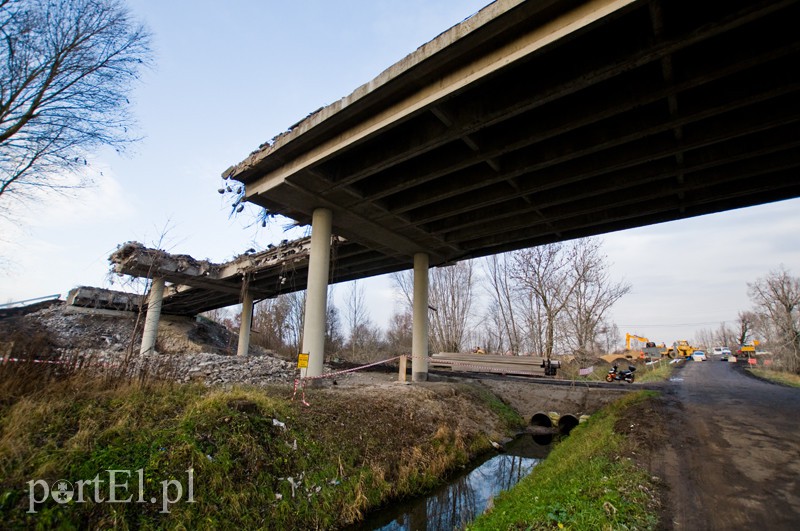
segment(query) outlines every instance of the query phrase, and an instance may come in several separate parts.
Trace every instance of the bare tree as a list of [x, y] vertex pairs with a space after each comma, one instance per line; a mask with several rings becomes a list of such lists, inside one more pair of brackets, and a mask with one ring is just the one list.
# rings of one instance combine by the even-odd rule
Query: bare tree
[[586, 238], [572, 242], [570, 252], [572, 259], [571, 272], [568, 276], [568, 284], [574, 286], [564, 308], [569, 331], [566, 336], [578, 358], [590, 358], [596, 349], [599, 325], [607, 311], [622, 297], [630, 292], [631, 285], [622, 281], [615, 282], [610, 279], [609, 265], [600, 251], [601, 241], [596, 238]]
[[64, 177], [87, 164], [86, 153], [100, 146], [111, 146], [119, 151], [132, 141], [128, 94], [142, 67], [151, 61], [150, 35], [118, 0], [0, 0], [0, 150], [0, 197], [28, 198], [34, 190], [68, 188], [82, 185]]
[[712, 348], [715, 341], [716, 334], [713, 330], [709, 329], [699, 329], [694, 335], [692, 342], [700, 347], [707, 349]]
[[[523, 331], [527, 348], [524, 350], [536, 355], [543, 355], [545, 352], [548, 334], [548, 324], [547, 313], [544, 308], [541, 301], [533, 291], [522, 285], [519, 288], [523, 295], [520, 299], [523, 311], [522, 312], [524, 326]], [[557, 330], [553, 329], [552, 334], [552, 343], [554, 346], [558, 334]]]
[[286, 321], [286, 346], [292, 355], [299, 353], [302, 346], [304, 319], [305, 316], [306, 290], [280, 295], [288, 301], [288, 313]]
[[288, 327], [287, 322], [290, 310], [290, 302], [287, 297], [278, 297], [261, 301], [255, 304], [252, 321], [252, 330], [257, 333], [253, 335], [253, 343], [276, 352], [288, 354], [285, 350]]
[[740, 311], [737, 318], [738, 330], [734, 344], [729, 346], [733, 348], [737, 345], [746, 345], [750, 340], [754, 326], [758, 318], [754, 312]]
[[523, 349], [524, 332], [519, 322], [519, 299], [514, 281], [511, 276], [511, 266], [509, 254], [488, 256], [483, 262], [488, 284], [487, 289], [493, 301], [490, 306], [491, 314], [488, 319], [494, 326], [498, 349], [507, 350], [516, 355]]
[[[471, 261], [463, 261], [455, 264], [431, 269], [429, 273], [429, 307], [431, 308], [429, 325], [429, 335], [430, 347], [432, 351], [460, 352], [466, 338], [474, 296], [474, 288], [473, 265]], [[392, 279], [399, 294], [399, 298], [410, 310], [413, 305], [413, 273], [408, 271], [392, 274]]]
[[544, 317], [539, 323], [530, 322], [530, 325], [535, 325], [543, 332], [542, 343], [542, 355], [549, 360], [554, 352], [558, 320], [561, 313], [566, 307], [576, 287], [578, 279], [573, 276], [571, 265], [575, 260], [575, 251], [573, 247], [562, 243], [554, 243], [513, 252], [513, 278], [533, 296], [528, 298], [529, 316]]
[[396, 313], [392, 316], [387, 333], [387, 339], [388, 345], [392, 352], [399, 354], [411, 354], [412, 342], [413, 323], [412, 314], [407, 310]]
[[356, 280], [351, 283], [350, 290], [345, 303], [345, 311], [344, 318], [347, 326], [349, 346], [351, 352], [351, 356], [354, 360], [364, 347], [364, 343], [359, 336], [368, 330], [372, 327], [372, 323], [370, 322], [368, 309], [366, 305], [365, 292], [364, 286]]
[[606, 353], [611, 353], [616, 351], [622, 340], [622, 336], [618, 326], [615, 323], [604, 320], [599, 330], [602, 340], [602, 344]]
[[344, 338], [342, 335], [338, 308], [334, 304], [331, 294], [332, 290], [329, 290], [328, 302], [326, 312], [326, 323], [325, 346], [325, 351], [329, 356], [337, 353], [344, 348]]
[[[714, 334], [714, 340], [718, 346], [736, 346], [736, 330], [730, 327], [724, 322], [722, 322], [717, 330]], [[712, 348], [712, 345], [708, 345], [709, 348]]]
[[756, 312], [762, 315], [765, 323], [770, 327], [772, 343], [770, 346], [775, 352], [789, 371], [800, 373], [800, 278], [791, 276], [784, 267], [771, 272], [765, 277], [748, 284], [749, 295], [756, 307]]
[[431, 316], [431, 345], [434, 351], [453, 352], [461, 351], [466, 338], [473, 300], [473, 289], [474, 285], [473, 270], [473, 263], [469, 261], [465, 261], [444, 267], [434, 268], [431, 275], [429, 303], [435, 310]]

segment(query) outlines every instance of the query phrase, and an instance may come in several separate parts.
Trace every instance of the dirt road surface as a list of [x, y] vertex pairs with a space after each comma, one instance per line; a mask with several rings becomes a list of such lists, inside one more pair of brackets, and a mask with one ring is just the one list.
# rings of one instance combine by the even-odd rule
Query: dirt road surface
[[800, 390], [758, 380], [745, 374], [741, 369], [711, 357], [708, 362], [689, 362], [675, 374], [664, 393], [667, 438], [664, 456], [655, 467], [670, 487], [662, 526], [668, 529], [687, 530], [765, 530], [800, 529]]

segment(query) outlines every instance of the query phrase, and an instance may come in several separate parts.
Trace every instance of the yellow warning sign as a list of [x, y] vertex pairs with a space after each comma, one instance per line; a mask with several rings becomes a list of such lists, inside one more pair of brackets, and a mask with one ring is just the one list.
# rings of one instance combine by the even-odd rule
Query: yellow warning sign
[[308, 368], [308, 364], [309, 354], [307, 353], [300, 353], [298, 357], [298, 368], [302, 369], [307, 368]]

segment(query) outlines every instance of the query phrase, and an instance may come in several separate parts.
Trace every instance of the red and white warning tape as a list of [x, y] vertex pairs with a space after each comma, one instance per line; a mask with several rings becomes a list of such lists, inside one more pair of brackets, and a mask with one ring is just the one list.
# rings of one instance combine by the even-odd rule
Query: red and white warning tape
[[35, 363], [56, 364], [63, 364], [67, 361], [59, 360], [47, 360], [37, 359], [15, 358], [8, 358], [3, 360], [3, 363], [10, 362], [31, 362]]
[[294, 384], [294, 388], [291, 400], [294, 401], [299, 385], [302, 390], [302, 403], [307, 406], [311, 405], [305, 400], [305, 386], [307, 381], [325, 379], [353, 372], [378, 365], [384, 364], [390, 362], [400, 359], [403, 356], [398, 356], [391, 358], [352, 368], [328, 373], [323, 374], [318, 376], [302, 377], [295, 379]]

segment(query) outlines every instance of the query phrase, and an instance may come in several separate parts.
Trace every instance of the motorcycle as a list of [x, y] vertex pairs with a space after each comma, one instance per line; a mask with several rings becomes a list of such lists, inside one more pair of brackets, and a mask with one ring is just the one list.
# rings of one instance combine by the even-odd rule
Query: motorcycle
[[617, 365], [613, 365], [606, 376], [606, 382], [621, 381], [625, 381], [629, 383], [633, 383], [635, 378], [633, 373], [637, 369], [633, 366], [629, 366], [628, 370], [619, 371]]

